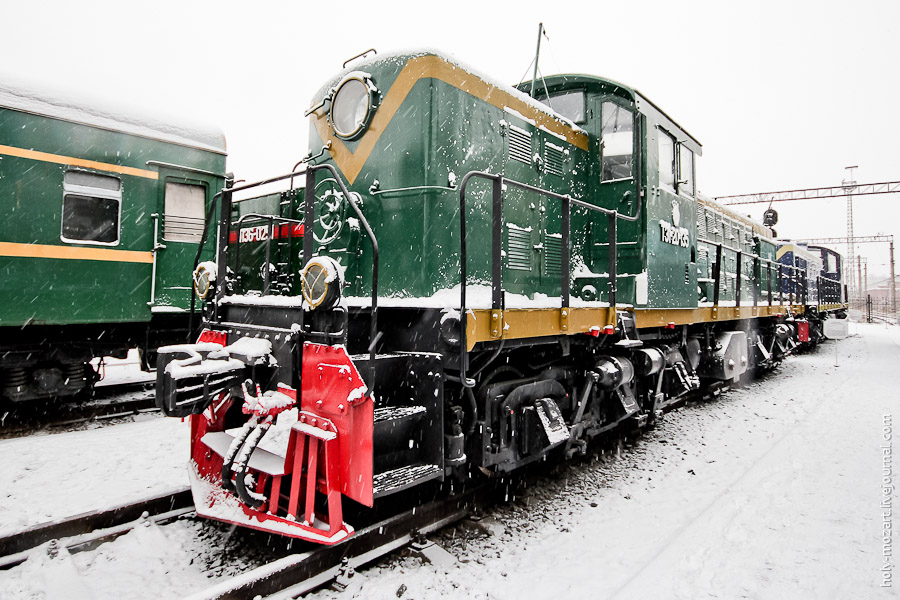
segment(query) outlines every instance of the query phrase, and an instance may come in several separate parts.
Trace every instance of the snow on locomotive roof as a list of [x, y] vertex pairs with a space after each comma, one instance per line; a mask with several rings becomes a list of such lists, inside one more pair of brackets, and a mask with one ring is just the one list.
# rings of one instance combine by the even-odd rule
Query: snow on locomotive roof
[[196, 123], [177, 123], [167, 119], [128, 112], [120, 107], [114, 108], [97, 101], [44, 87], [22, 82], [12, 82], [5, 78], [0, 83], [0, 107], [12, 109], [37, 115], [181, 145], [222, 154], [226, 153], [225, 137], [222, 130]]
[[569, 119], [553, 111], [550, 107], [511, 85], [497, 81], [492, 77], [460, 61], [451, 54], [431, 48], [419, 48], [402, 50], [381, 54], [350, 63], [317, 91], [310, 104], [315, 105], [349, 73], [363, 69], [368, 65], [393, 61], [399, 66], [404, 65], [410, 59], [427, 56], [434, 56], [459, 69], [481, 80], [485, 83], [512, 96], [516, 99], [526, 104], [531, 108], [553, 118], [580, 133], [587, 133], [581, 127]]
[[727, 215], [731, 218], [748, 226], [756, 233], [766, 238], [773, 239], [774, 235], [773, 230], [750, 216], [744, 215], [725, 205], [703, 194], [698, 194], [697, 197], [699, 203], [711, 208], [714, 210]]

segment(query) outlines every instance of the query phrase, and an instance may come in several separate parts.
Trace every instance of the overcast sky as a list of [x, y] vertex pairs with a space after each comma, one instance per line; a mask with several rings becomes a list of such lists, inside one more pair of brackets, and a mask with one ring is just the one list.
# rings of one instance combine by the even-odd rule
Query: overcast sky
[[[317, 88], [350, 57], [373, 46], [380, 51], [425, 47], [440, 49], [502, 82], [517, 83], [525, 74], [534, 54], [538, 21], [544, 22], [549, 38], [542, 47], [542, 73], [583, 72], [613, 78], [640, 90], [703, 143], [703, 155], [698, 164], [698, 189], [710, 196], [840, 185], [847, 165], [859, 165], [855, 179], [861, 183], [900, 180], [900, 76], [900, 3], [896, 0], [819, 1], [765, 0], [751, 2], [644, 0], [624, 2], [468, 2], [403, 2], [340, 0], [329, 2], [170, 2], [53, 2], [1, 0], [4, 31], [0, 39], [0, 76], [22, 77], [116, 102], [213, 123], [225, 131], [229, 148], [229, 169], [248, 180], [286, 171], [307, 152], [307, 120], [302, 116]], [[846, 200], [777, 204], [782, 219], [777, 228], [782, 236], [846, 236]], [[894, 234], [900, 244], [900, 196], [860, 197], [855, 203], [856, 235]], [[887, 245], [862, 247], [872, 272], [887, 273]], [[752, 206], [743, 211], [758, 217], [765, 207]]]

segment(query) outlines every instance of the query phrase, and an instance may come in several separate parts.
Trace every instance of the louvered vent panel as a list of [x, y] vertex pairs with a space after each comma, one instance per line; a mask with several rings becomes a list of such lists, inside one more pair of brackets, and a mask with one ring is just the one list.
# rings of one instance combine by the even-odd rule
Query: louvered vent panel
[[707, 225], [706, 210], [702, 205], [698, 205], [698, 233], [699, 237], [703, 238], [707, 238]]
[[554, 144], [547, 142], [545, 145], [545, 168], [547, 173], [559, 176], [563, 175], [565, 163], [565, 152], [563, 148]]
[[554, 237], [546, 236], [544, 243], [544, 250], [542, 259], [543, 265], [542, 264], [543, 273], [549, 277], [559, 278], [561, 274], [560, 264], [562, 255], [562, 241], [560, 237]]
[[512, 228], [507, 228], [507, 258], [506, 265], [509, 270], [532, 271], [532, 257], [534, 250], [531, 241], [531, 232], [520, 229]]
[[509, 159], [518, 161], [527, 164], [531, 164], [532, 156], [532, 146], [531, 142], [532, 134], [524, 130], [510, 125], [509, 132]]

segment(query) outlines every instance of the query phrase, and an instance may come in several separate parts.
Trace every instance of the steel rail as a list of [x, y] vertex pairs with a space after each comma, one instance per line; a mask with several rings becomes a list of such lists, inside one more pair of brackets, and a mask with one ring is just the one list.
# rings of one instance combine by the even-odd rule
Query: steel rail
[[[76, 395], [71, 402], [53, 403], [53, 411], [47, 411], [47, 402], [24, 403], [20, 405], [7, 406], [8, 410], [0, 422], [0, 439], [25, 436], [40, 430], [63, 427], [100, 420], [137, 415], [143, 413], [157, 412], [153, 392], [154, 382], [130, 383], [95, 387], [89, 400]], [[116, 399], [116, 395], [128, 393], [130, 391], [147, 392], [143, 395], [135, 398]]]
[[193, 501], [189, 488], [183, 488], [171, 493], [104, 510], [91, 511], [58, 521], [40, 524], [0, 538], [0, 569], [8, 569], [24, 562], [30, 550], [51, 540], [62, 540], [62, 544], [71, 552], [86, 550], [125, 534], [148, 518], [155, 522], [169, 520], [193, 511]]
[[289, 555], [220, 583], [190, 596], [184, 600], [248, 600], [261, 596], [294, 597], [325, 585], [341, 573], [343, 559], [348, 567], [356, 568], [369, 563], [413, 541], [418, 535], [432, 532], [465, 518], [476, 508], [497, 503], [505, 497], [507, 483], [501, 479], [491, 479], [459, 494], [421, 506], [414, 507], [363, 528], [343, 543], [332, 546], [321, 546], [304, 553]]

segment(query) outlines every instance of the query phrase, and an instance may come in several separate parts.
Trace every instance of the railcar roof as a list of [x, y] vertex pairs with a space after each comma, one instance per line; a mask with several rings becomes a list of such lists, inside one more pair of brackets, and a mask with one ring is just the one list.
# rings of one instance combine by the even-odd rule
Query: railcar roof
[[810, 251], [808, 246], [788, 239], [786, 240], [781, 239], [776, 240], [779, 245], [778, 258], [785, 252], [789, 251], [794, 253], [795, 255], [808, 261], [817, 260], [821, 260], [820, 256]]
[[0, 107], [37, 115], [176, 144], [222, 154], [226, 153], [225, 137], [221, 130], [195, 123], [177, 123], [172, 120], [132, 113], [120, 108], [114, 108], [61, 92], [21, 82], [0, 81]]

